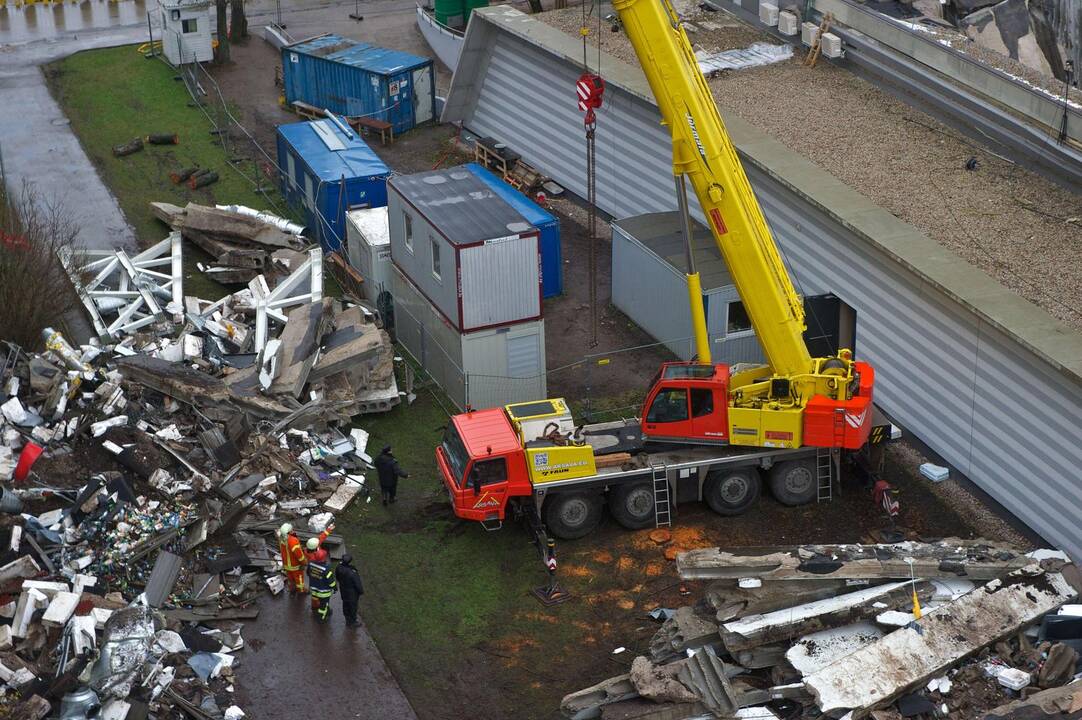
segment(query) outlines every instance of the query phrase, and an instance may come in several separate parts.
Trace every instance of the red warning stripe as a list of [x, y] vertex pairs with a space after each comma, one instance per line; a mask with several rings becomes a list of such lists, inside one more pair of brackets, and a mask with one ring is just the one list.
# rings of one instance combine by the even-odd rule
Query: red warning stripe
[[727, 228], [719, 210], [715, 208], [710, 210], [709, 213], [711, 220], [718, 234], [723, 235], [727, 233]]

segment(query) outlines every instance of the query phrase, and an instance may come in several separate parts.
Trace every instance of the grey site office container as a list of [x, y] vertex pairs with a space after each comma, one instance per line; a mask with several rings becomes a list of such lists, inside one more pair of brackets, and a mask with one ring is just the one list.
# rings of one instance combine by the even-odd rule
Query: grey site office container
[[[686, 260], [679, 212], [646, 213], [612, 222], [612, 302], [627, 316], [681, 359], [692, 359], [694, 349], [686, 277]], [[708, 228], [693, 220], [692, 246], [701, 280], [708, 332], [714, 361], [732, 364], [740, 362], [763, 362], [763, 355], [753, 329], [742, 329], [738, 295], [724, 261]]]
[[539, 232], [493, 190], [465, 168], [459, 167], [394, 177], [388, 181], [388, 206], [392, 261], [458, 332], [466, 332], [541, 319], [542, 295]]

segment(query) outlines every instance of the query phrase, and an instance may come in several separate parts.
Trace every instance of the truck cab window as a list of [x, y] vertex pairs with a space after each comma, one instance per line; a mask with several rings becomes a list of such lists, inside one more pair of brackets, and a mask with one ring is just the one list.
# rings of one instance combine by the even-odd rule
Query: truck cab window
[[659, 422], [657, 423], [684, 421], [688, 419], [687, 391], [682, 388], [662, 388], [655, 397], [647, 414], [647, 422]]
[[469, 485], [474, 485], [477, 480], [481, 486], [507, 481], [507, 470], [505, 458], [500, 457], [486, 460], [481, 460], [474, 463], [470, 472]]
[[714, 410], [713, 391], [707, 388], [692, 388], [690, 392], [692, 417], [702, 417], [712, 414]]

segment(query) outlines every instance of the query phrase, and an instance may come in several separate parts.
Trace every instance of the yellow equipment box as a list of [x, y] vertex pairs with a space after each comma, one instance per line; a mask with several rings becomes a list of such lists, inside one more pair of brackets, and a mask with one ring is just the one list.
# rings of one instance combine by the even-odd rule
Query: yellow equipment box
[[783, 409], [729, 407], [730, 440], [730, 445], [768, 447], [773, 448], [796, 448], [802, 446], [802, 412], [801, 408]]
[[528, 470], [531, 481], [535, 484], [590, 476], [596, 473], [596, 465], [593, 449], [590, 445], [574, 446], [547, 445], [540, 447], [529, 447], [525, 449]]
[[505, 405], [505, 410], [523, 444], [544, 438], [554, 431], [565, 437], [569, 437], [575, 428], [570, 410], [563, 398], [558, 398]]

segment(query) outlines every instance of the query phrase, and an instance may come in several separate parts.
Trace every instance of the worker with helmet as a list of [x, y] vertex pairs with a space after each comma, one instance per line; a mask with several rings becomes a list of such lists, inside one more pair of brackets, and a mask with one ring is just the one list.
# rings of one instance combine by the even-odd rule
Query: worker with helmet
[[321, 546], [323, 542], [333, 530], [334, 525], [330, 524], [324, 532], [317, 538], [310, 538], [307, 542], [307, 566], [310, 588], [309, 592], [311, 599], [313, 612], [321, 623], [327, 621], [331, 613], [330, 601], [337, 585], [334, 571], [331, 565], [328, 551]]
[[283, 569], [287, 577], [287, 582], [292, 592], [302, 594], [307, 592], [305, 577], [306, 576], [307, 556], [295, 531], [290, 523], [283, 523], [279, 529], [279, 536], [281, 560]]

